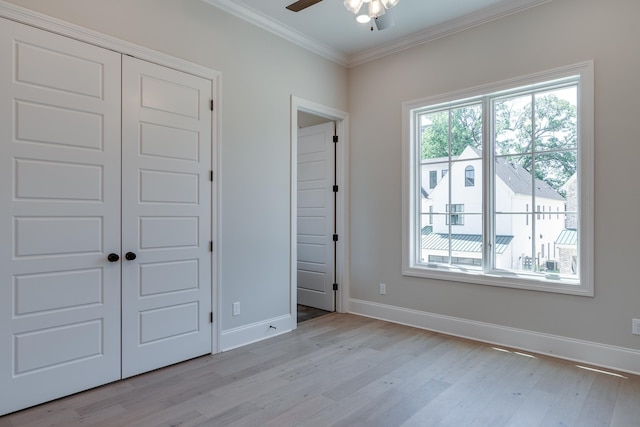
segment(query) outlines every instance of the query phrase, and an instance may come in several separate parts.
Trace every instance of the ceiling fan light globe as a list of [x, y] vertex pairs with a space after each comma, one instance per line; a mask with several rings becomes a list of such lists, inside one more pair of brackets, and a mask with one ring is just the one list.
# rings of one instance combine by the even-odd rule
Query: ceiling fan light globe
[[368, 15], [364, 14], [363, 14], [356, 16], [356, 21], [362, 24], [365, 24], [371, 21], [371, 19]]
[[375, 18], [384, 14], [385, 13], [385, 9], [381, 1], [382, 0], [372, 0], [369, 4], [368, 14], [370, 18]]
[[357, 14], [362, 6], [364, 0], [344, 0], [344, 5], [346, 9], [355, 14]]
[[381, 0], [384, 7], [387, 9], [394, 7], [399, 1], [400, 0]]

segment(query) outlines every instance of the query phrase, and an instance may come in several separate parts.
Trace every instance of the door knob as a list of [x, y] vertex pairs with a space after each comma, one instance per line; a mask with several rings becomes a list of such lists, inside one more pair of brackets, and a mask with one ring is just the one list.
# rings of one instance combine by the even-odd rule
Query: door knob
[[136, 258], [136, 254], [132, 252], [128, 252], [125, 254], [125, 258], [130, 261], [135, 260]]
[[107, 258], [109, 262], [117, 262], [120, 258], [118, 254], [114, 253], [110, 253]]

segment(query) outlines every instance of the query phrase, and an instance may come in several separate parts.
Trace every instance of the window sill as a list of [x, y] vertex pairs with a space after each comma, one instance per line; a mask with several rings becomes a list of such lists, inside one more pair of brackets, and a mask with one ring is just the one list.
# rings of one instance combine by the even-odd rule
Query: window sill
[[509, 276], [502, 274], [492, 274], [470, 269], [453, 269], [445, 266], [437, 267], [412, 266], [404, 269], [402, 273], [405, 276], [456, 282], [517, 289], [538, 291], [563, 294], [592, 297], [594, 296], [593, 287], [575, 280], [550, 278], [546, 279], [538, 275], [527, 275], [508, 272]]

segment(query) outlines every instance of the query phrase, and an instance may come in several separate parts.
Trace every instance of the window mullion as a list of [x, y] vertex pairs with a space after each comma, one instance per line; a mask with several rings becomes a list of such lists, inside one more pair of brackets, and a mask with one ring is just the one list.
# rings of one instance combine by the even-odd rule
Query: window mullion
[[[453, 205], [452, 194], [452, 182], [453, 180], [450, 174], [448, 181], [448, 207], [446, 215], [447, 215], [448, 231], [448, 263], [452, 265], [452, 221], [453, 217], [452, 212]], [[452, 157], [452, 111], [450, 108], [448, 111], [448, 168], [451, 172], [453, 170]]]
[[535, 170], [536, 166], [535, 150], [535, 135], [536, 129], [535, 112], [536, 108], [535, 101], [535, 93], [531, 93], [531, 147], [529, 155], [531, 155], [531, 184], [532, 206], [536, 211], [536, 215], [532, 215], [531, 255], [532, 259], [531, 268], [531, 272], [536, 272], [539, 260], [537, 256], [537, 241], [536, 237], [537, 221], [540, 215], [538, 206], [536, 200], [536, 179]]
[[482, 232], [483, 236], [483, 271], [486, 273], [493, 269], [494, 264], [493, 249], [493, 232], [495, 225], [495, 215], [493, 207], [495, 198], [494, 189], [494, 162], [492, 161], [494, 153], [493, 135], [495, 134], [494, 127], [494, 114], [491, 99], [485, 96], [482, 103], [482, 152], [484, 153], [482, 157], [483, 166], [482, 179], [482, 201], [483, 211], [482, 218], [483, 228]]

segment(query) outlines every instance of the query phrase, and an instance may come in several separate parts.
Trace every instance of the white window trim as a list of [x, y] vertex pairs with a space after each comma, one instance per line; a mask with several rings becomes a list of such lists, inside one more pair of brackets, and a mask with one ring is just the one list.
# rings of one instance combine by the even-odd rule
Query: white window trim
[[[594, 296], [594, 108], [594, 65], [592, 60], [581, 63], [493, 83], [403, 103], [402, 167], [403, 172], [402, 185], [402, 274], [408, 276], [476, 284], [586, 296]], [[560, 281], [535, 279], [525, 274], [488, 274], [482, 271], [461, 271], [444, 267], [429, 267], [419, 264], [415, 261], [420, 242], [417, 242], [416, 224], [419, 224], [417, 204], [421, 201], [413, 196], [420, 187], [415, 146], [415, 125], [412, 110], [438, 104], [457, 103], [464, 99], [476, 97], [487, 94], [535, 85], [548, 81], [571, 77], [580, 76], [578, 87], [578, 133], [579, 143], [578, 152], [579, 160], [578, 179], [580, 184], [579, 205], [579, 234], [580, 284], [567, 284]], [[487, 126], [488, 114], [484, 114], [484, 119]]]

